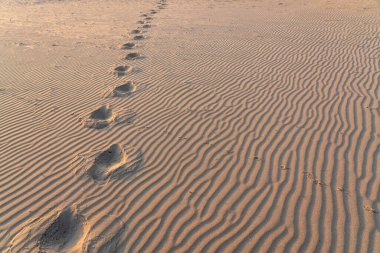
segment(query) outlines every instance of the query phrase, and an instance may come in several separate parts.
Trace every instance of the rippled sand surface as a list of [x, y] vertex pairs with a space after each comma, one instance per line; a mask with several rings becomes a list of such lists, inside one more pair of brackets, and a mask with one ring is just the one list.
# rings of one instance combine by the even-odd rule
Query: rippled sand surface
[[231, 1], [215, 0], [106, 0], [57, 1], [39, 0], [0, 0], [0, 252], [341, 252], [377, 252], [380, 247], [380, 12], [380, 1], [274, 0], [262, 1], [240, 0]]

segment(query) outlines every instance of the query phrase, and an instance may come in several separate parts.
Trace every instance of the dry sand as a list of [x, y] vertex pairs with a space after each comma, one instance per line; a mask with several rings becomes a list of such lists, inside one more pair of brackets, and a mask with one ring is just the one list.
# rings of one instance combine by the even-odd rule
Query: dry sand
[[0, 252], [379, 252], [380, 246], [380, 17], [380, 3], [376, 0], [309, 0], [228, 1], [206, 0], [80, 0], [45, 1], [39, 0], [0, 0]]

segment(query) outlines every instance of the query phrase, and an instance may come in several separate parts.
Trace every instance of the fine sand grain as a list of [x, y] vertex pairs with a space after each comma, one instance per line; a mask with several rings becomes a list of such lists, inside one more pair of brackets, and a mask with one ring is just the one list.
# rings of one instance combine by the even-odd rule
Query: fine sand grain
[[196, 0], [192, 1], [178, 0], [0, 0], [0, 252], [343, 252], [380, 252], [380, 3], [376, 0], [280, 0]]

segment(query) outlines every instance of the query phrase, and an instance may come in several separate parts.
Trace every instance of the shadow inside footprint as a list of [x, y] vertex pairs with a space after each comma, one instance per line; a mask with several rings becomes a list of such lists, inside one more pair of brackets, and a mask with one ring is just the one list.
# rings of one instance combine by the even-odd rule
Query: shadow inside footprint
[[133, 67], [125, 65], [124, 65], [116, 67], [112, 71], [112, 73], [120, 77], [121, 76], [123, 76], [133, 71]]
[[146, 24], [141, 27], [145, 28], [151, 28], [151, 25], [150, 24]]
[[[88, 156], [84, 162], [88, 164], [84, 169], [84, 173], [94, 181], [100, 184], [104, 184], [110, 182], [110, 180], [120, 179], [124, 177], [128, 177], [132, 175], [143, 167], [144, 163], [144, 159], [143, 154], [140, 149], [128, 145], [120, 145], [118, 142], [117, 144], [113, 144], [106, 149], [102, 151], [93, 153], [92, 155]], [[135, 117], [131, 111], [128, 117], [131, 119]]]
[[105, 105], [104, 105], [94, 111], [90, 114], [90, 118], [100, 120], [104, 120], [108, 119], [112, 117], [112, 110], [109, 106]]
[[144, 57], [140, 54], [135, 52], [133, 53], [126, 54], [128, 55], [124, 58], [127, 60], [133, 60], [142, 58]]
[[136, 37], [135, 35], [133, 39], [136, 40], [142, 40], [146, 38], [142, 35], [137, 35]]
[[84, 231], [83, 226], [83, 221], [82, 217], [77, 214], [69, 208], [60, 213], [45, 230], [38, 240], [40, 250], [52, 249], [56, 252], [66, 250], [73, 248], [83, 235]]
[[131, 95], [132, 93], [136, 91], [136, 87], [134, 83], [131, 81], [129, 81], [126, 83], [115, 87], [113, 91], [113, 96], [119, 97]]
[[118, 144], [112, 144], [109, 148], [98, 155], [95, 160], [93, 165], [89, 168], [87, 172], [90, 177], [96, 181], [102, 181], [108, 179], [112, 172], [116, 171], [124, 165], [127, 161], [127, 155], [124, 151], [123, 147]]
[[126, 43], [121, 46], [121, 49], [131, 49], [135, 47], [136, 46], [135, 43], [129, 42], [130, 43]]
[[135, 29], [131, 31], [131, 34], [137, 34], [141, 33], [141, 31], [137, 29]]
[[106, 128], [107, 127], [115, 121], [117, 117], [116, 113], [113, 113], [113, 112], [112, 108], [108, 105], [103, 105], [89, 114], [87, 118], [82, 121], [83, 125], [89, 128], [100, 129]]

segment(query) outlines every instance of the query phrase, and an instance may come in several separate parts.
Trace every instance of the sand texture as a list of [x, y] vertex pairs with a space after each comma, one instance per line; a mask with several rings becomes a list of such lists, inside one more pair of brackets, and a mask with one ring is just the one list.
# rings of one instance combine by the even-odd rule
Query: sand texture
[[380, 2], [376, 0], [225, 0], [0, 0], [0, 252], [294, 252], [380, 252]]

